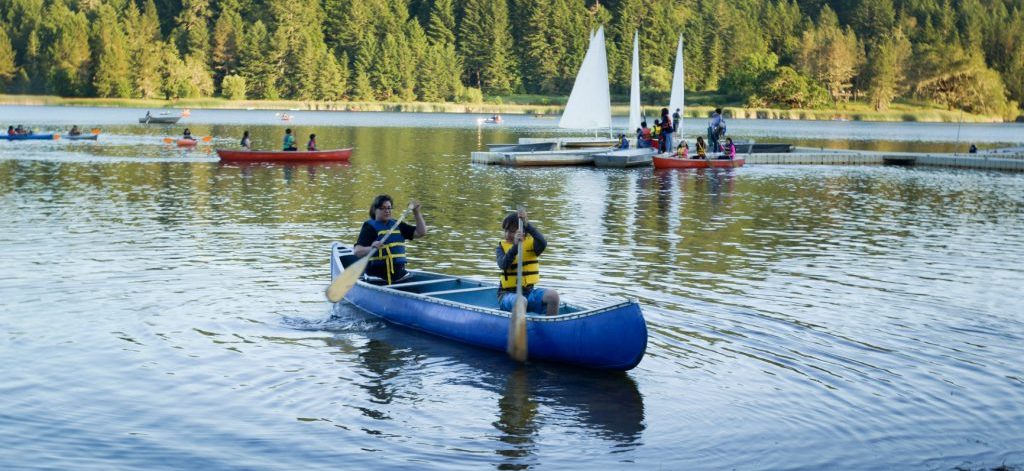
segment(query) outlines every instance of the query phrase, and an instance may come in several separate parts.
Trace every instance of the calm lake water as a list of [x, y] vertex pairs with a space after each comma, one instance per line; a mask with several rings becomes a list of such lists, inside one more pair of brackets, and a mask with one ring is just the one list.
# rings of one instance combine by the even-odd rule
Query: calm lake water
[[[1024, 468], [1024, 323], [1020, 291], [1024, 280], [1024, 174], [925, 168], [752, 165], [727, 171], [602, 170], [593, 168], [511, 169], [470, 164], [468, 154], [488, 143], [556, 133], [557, 120], [509, 115], [502, 126], [476, 125], [476, 115], [299, 112], [286, 124], [269, 111], [197, 110], [175, 127], [133, 125], [146, 110], [0, 106], [0, 125], [23, 123], [41, 131], [100, 127], [103, 132], [97, 142], [0, 142], [0, 366], [0, 461], [5, 469], [898, 469]], [[549, 241], [542, 277], [568, 301], [588, 305], [626, 296], [640, 299], [650, 331], [647, 355], [634, 371], [610, 374], [537, 363], [519, 367], [499, 353], [479, 350], [389, 325], [342, 303], [333, 307], [324, 299], [331, 241], [354, 241], [374, 194], [389, 192], [399, 205], [420, 198], [431, 234], [409, 245], [414, 266], [484, 279], [497, 277], [492, 256], [504, 213], [522, 201]], [[732, 120], [733, 136], [807, 145], [914, 150], [1023, 145], [1024, 126]], [[301, 141], [315, 131], [322, 148], [356, 146], [351, 164], [220, 166], [211, 148], [235, 146], [243, 129], [251, 129], [257, 147], [276, 148], [285, 126], [296, 129]], [[213, 142], [182, 151], [162, 143], [185, 127]]]

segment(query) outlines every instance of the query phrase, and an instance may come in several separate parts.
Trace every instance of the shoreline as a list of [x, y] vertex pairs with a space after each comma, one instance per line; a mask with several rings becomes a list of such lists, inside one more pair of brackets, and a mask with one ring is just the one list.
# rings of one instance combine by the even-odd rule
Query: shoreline
[[[0, 95], [0, 105], [21, 106], [54, 106], [170, 109], [179, 108], [294, 111], [381, 112], [457, 113], [468, 114], [514, 114], [558, 117], [564, 109], [564, 105], [490, 103], [368, 102], [337, 101], [231, 100], [219, 98], [202, 98], [171, 100], [149, 99], [89, 98], [71, 98], [37, 95]], [[744, 119], [898, 122], [969, 123], [1014, 123], [996, 116], [976, 115], [953, 110], [944, 110], [895, 104], [893, 109], [882, 112], [859, 109], [786, 109], [721, 106], [727, 118]], [[685, 107], [684, 118], [707, 118], [715, 107], [710, 105], [693, 105]], [[613, 115], [628, 116], [628, 104], [612, 105]], [[659, 107], [643, 106], [647, 116], [657, 116]]]

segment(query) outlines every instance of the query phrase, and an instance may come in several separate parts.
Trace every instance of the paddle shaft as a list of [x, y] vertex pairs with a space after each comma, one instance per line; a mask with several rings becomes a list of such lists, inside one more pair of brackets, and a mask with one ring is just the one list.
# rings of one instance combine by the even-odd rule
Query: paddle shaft
[[[518, 362], [525, 362], [528, 357], [528, 351], [526, 327], [526, 313], [527, 303], [523, 296], [522, 278], [523, 258], [523, 246], [524, 224], [523, 218], [519, 218], [517, 233], [517, 263], [516, 296], [510, 321], [509, 338], [507, 349], [509, 355]], [[521, 205], [519, 210], [523, 211]]]

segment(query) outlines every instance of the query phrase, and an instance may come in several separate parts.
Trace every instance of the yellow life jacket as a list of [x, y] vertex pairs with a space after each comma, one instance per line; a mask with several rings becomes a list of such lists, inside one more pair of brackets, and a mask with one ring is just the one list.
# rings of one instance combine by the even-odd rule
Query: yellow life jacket
[[[523, 255], [523, 270], [522, 274], [524, 287], [536, 284], [540, 281], [539, 270], [539, 260], [537, 255], [534, 251], [534, 238], [528, 234], [524, 238], [520, 255]], [[519, 255], [507, 269], [503, 271], [501, 278], [501, 288], [514, 290], [516, 287], [518, 260]], [[515, 244], [502, 240], [501, 245], [502, 249], [507, 253]]]

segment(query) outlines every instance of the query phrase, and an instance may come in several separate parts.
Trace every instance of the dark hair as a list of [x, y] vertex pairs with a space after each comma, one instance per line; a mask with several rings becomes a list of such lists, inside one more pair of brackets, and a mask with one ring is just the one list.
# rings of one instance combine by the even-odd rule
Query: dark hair
[[381, 194], [374, 198], [369, 210], [369, 215], [370, 219], [375, 219], [375, 215], [374, 211], [380, 207], [386, 202], [390, 202], [394, 205], [392, 198], [386, 194]]
[[291, 128], [287, 128], [285, 132], [287, 133], [285, 134], [290, 134], [292, 132]]
[[503, 230], [518, 230], [519, 224], [519, 220], [517, 212], [511, 212], [502, 220], [502, 226]]
[[245, 130], [243, 134], [243, 136], [249, 136], [249, 130]]
[[715, 112], [721, 114], [722, 112], [722, 108], [717, 108], [716, 107]]
[[642, 127], [646, 127], [647, 126], [647, 122], [646, 121], [642, 121], [641, 124]]
[[314, 139], [316, 136], [316, 134], [310, 134], [310, 139]]

